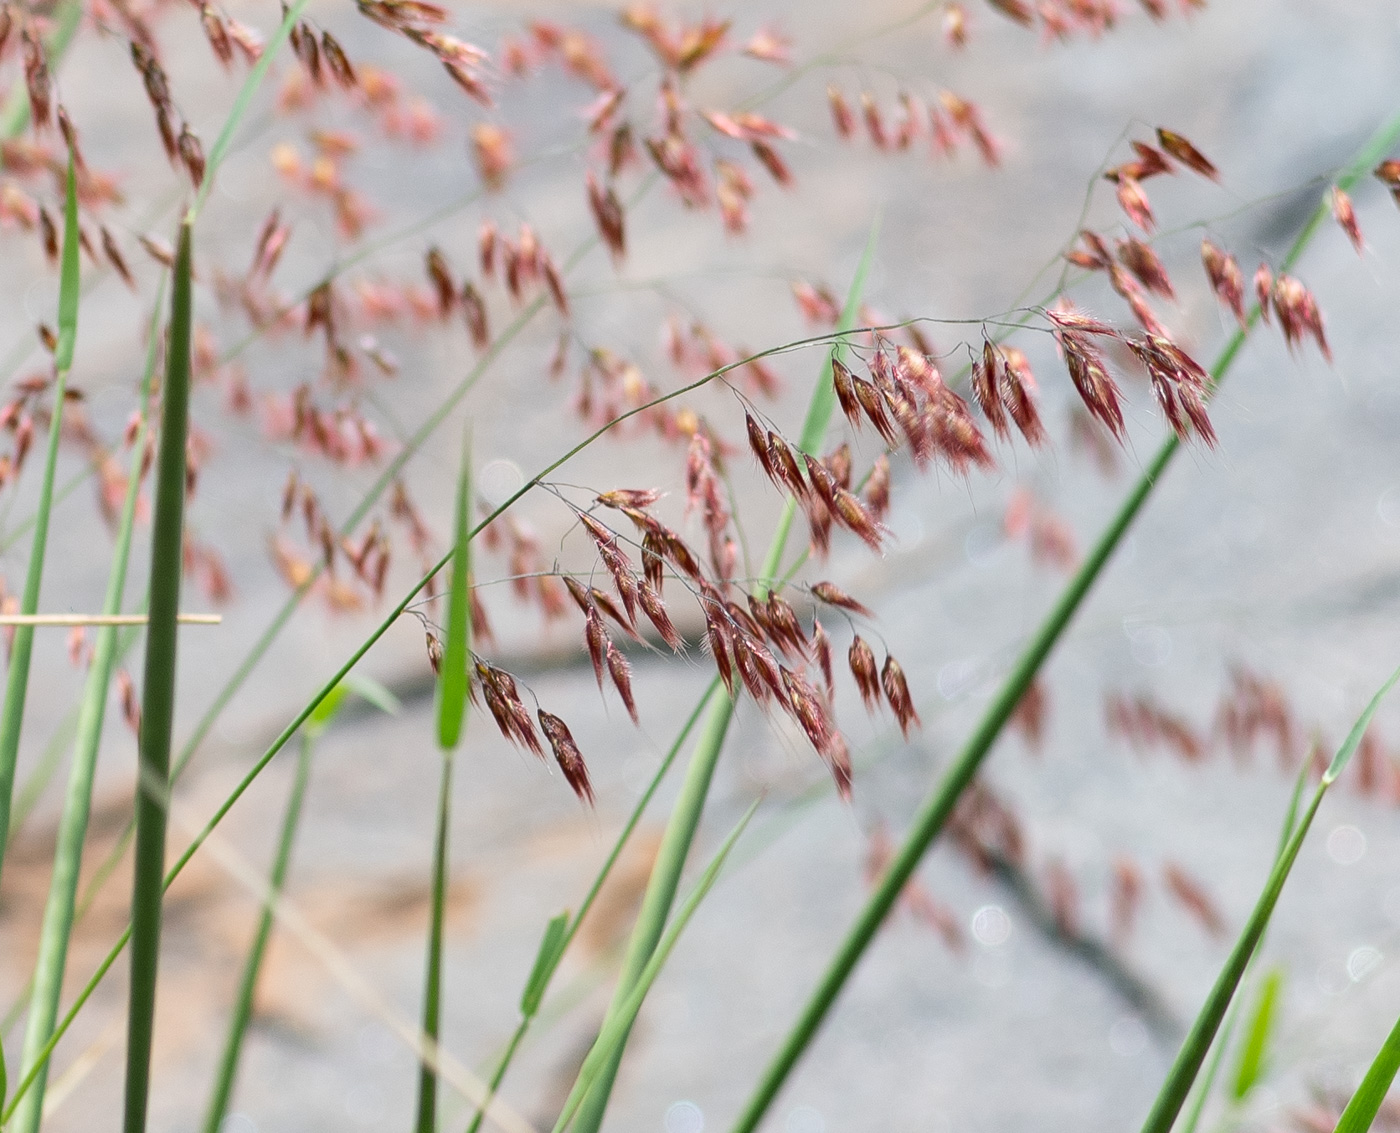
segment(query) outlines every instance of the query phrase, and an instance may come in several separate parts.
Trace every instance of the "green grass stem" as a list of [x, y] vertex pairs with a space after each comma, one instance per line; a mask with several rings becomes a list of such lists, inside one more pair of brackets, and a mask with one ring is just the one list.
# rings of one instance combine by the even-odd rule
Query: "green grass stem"
[[148, 1106], [151, 1050], [155, 1012], [169, 786], [169, 769], [175, 702], [179, 596], [183, 565], [184, 514], [193, 303], [191, 283], [191, 225], [184, 222], [180, 231], [174, 268], [165, 378], [161, 388], [161, 420], [156, 461], [148, 615], [136, 801], [136, 841], [132, 906], [131, 963], [123, 1133], [144, 1133]]
[[625, 1043], [646, 996], [668, 959], [686, 926], [717, 880], [728, 856], [761, 803], [761, 798], [754, 801], [728, 836], [703, 872], [691, 893], [671, 920], [616, 1014], [609, 1017], [586, 1057], [554, 1128], [554, 1133], [560, 1133], [567, 1128], [594, 1084], [613, 1062], [616, 1053]]
[[[52, 388], [52, 415], [26, 579], [19, 613], [36, 614], [41, 590], [58, 452], [61, 441], [65, 393], [74, 355], [80, 283], [78, 211], [74, 165], [71, 154], [67, 169], [58, 312], [58, 341], [54, 356], [55, 379]], [[3, 707], [0, 711], [0, 870], [3, 864], [9, 829], [14, 781], [27, 694], [34, 633], [33, 627], [18, 626], [12, 643]]]

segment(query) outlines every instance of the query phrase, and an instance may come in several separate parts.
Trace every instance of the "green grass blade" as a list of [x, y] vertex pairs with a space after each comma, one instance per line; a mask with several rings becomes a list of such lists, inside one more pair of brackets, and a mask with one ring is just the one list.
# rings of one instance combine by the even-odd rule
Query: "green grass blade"
[[[734, 710], [734, 702], [726, 695], [714, 699], [666, 830], [625, 955], [622, 970], [604, 1025], [621, 1009], [656, 946], [673, 903], [684, 864], [693, 841]], [[838, 343], [826, 360], [812, 393], [799, 444], [804, 452], [818, 453], [836, 405], [830, 363], [842, 348]], [[625, 1049], [625, 1039], [617, 1047], [582, 1106], [575, 1126], [579, 1133], [597, 1133], [603, 1119], [610, 1092]], [[874, 258], [879, 228], [878, 219], [872, 226], [837, 327], [837, 334], [849, 333], [855, 323]], [[796, 509], [795, 501], [788, 499], [764, 560], [756, 592], [761, 598], [777, 578]]]
[[1367, 1072], [1362, 1082], [1346, 1107], [1335, 1129], [1335, 1133], [1367, 1133], [1375, 1119], [1400, 1067], [1400, 1021], [1397, 1021]]
[[1381, 702], [1400, 678], [1398, 668], [1369, 702], [1299, 819], [1284, 851], [1277, 860], [1252, 913], [1240, 935], [1183, 1045], [1143, 1126], [1143, 1133], [1169, 1133], [1172, 1127], [1276, 905], [1279, 896], [1319, 806], [1335, 776], [1347, 763]]
[[761, 797], [753, 802], [707, 866], [692, 892], [672, 919], [626, 998], [622, 1001], [616, 1014], [609, 1017], [584, 1062], [569, 1096], [554, 1127], [554, 1133], [560, 1133], [567, 1128], [589, 1090], [611, 1063], [616, 1051], [622, 1047], [650, 988], [661, 971], [688, 923], [717, 880], [729, 854], [746, 828], [761, 802]]
[[1255, 1005], [1244, 1040], [1230, 1093], [1236, 1103], [1242, 1101], [1267, 1072], [1269, 1042], [1272, 1037], [1277, 1008], [1283, 984], [1283, 970], [1275, 966], [1264, 976], [1258, 991]]
[[[626, 821], [557, 949], [551, 953], [548, 964], [541, 971], [538, 960], [522, 994], [522, 1017], [498, 1063], [490, 1081], [487, 1103], [495, 1096], [537, 1012], [553, 976], [649, 804], [708, 705], [717, 697], [725, 695], [717, 675], [695, 706]], [[479, 1133], [486, 1112], [484, 1106], [478, 1109], [466, 1133]], [[542, 946], [540, 957], [545, 954]]]
[[470, 581], [471, 449], [469, 439], [464, 441], [462, 461], [455, 504], [454, 541], [448, 596], [446, 632], [437, 690], [437, 724], [439, 745], [448, 752], [457, 746], [465, 717], [468, 698], [468, 664], [470, 652]]
[[269, 877], [268, 892], [242, 973], [228, 1030], [203, 1128], [204, 1133], [219, 1133], [231, 1099], [247, 1027], [252, 1015], [255, 992], [273, 925], [273, 909], [284, 887], [310, 774], [314, 741], [310, 732], [303, 732], [294, 781], [286, 805], [273, 864]]
[[[1181, 443], [1173, 433], [1161, 445], [1039, 627], [956, 760], [917, 813], [912, 828], [848, 932], [788, 1035], [765, 1071], [733, 1129], [735, 1133], [753, 1133], [785, 1081], [817, 1033], [818, 1029], [925, 853], [944, 828], [947, 819], [1029, 687], [1170, 464]], [[1379, 130], [1336, 181], [1344, 189], [1351, 186], [1400, 140], [1400, 116], [1394, 117]], [[1252, 308], [1245, 325], [1233, 335], [1212, 368], [1212, 390], [1224, 379], [1261, 314], [1257, 305]], [[1284, 272], [1295, 264], [1331, 212], [1328, 200], [1321, 201], [1280, 263]]]
[[[11, 1133], [37, 1133], [41, 1121], [47, 1062], [36, 1067], [38, 1056], [50, 1037], [55, 1024], [74, 917], [83, 845], [89, 820], [94, 779], [111, 679], [120, 646], [119, 627], [103, 627], [98, 631], [77, 719], [73, 764], [58, 831], [49, 894], [45, 908], [20, 1066], [35, 1066], [39, 1073], [10, 1126]], [[140, 484], [140, 465], [145, 451], [147, 410], [157, 359], [165, 283], [161, 280], [150, 330], [141, 393], [141, 425], [131, 452], [126, 492], [120, 516], [103, 613], [116, 614], [121, 611]]]
[[[60, 445], [65, 393], [75, 345], [80, 282], [76, 187], [72, 155], [67, 168], [58, 319], [58, 343], [54, 358], [55, 374], [52, 415], [35, 524], [20, 613], [35, 614], [39, 603], [58, 452]], [[8, 835], [16, 766], [27, 692], [34, 632], [31, 626], [16, 627], [10, 658], [3, 707], [0, 711], [0, 869], [3, 864]]]
[[551, 919], [542, 938], [535, 962], [522, 993], [520, 1008], [522, 1016], [532, 1017], [538, 1010], [551, 975], [556, 968], [568, 940], [569, 914], [566, 910]]
[[[449, 864], [449, 834], [453, 754], [451, 750], [441, 752], [441, 772], [438, 801], [431, 898], [431, 920], [428, 940], [421, 1028], [430, 1047], [435, 1047], [440, 1033], [443, 939]], [[437, 1127], [437, 1075], [435, 1067], [425, 1061], [420, 1064], [415, 1128], [415, 1133], [434, 1133]]]
[[175, 701], [178, 608], [183, 560], [183, 535], [192, 324], [191, 225], [181, 225], [174, 271], [165, 378], [161, 390], [162, 416], [157, 455], [146, 649], [136, 803], [137, 824], [132, 907], [132, 945], [124, 1114], [124, 1133], [144, 1133], [146, 1123], [162, 906], [170, 757]]

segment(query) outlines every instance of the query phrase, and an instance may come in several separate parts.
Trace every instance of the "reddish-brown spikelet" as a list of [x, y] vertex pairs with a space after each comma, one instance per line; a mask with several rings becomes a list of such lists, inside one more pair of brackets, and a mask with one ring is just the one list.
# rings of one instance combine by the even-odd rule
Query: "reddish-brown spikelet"
[[1008, 429], [1001, 387], [1004, 364], [1000, 355], [988, 339], [984, 338], [984, 345], [980, 355], [974, 361], [972, 369], [972, 385], [974, 396], [988, 422], [999, 437], [1007, 437]]
[[1163, 866], [1163, 878], [1168, 891], [1209, 934], [1215, 937], [1223, 937], [1226, 932], [1226, 923], [1217, 906], [1201, 884], [1176, 863], [1168, 862]]
[[542, 759], [544, 754], [534, 724], [520, 697], [513, 678], [505, 671], [479, 661], [474, 667], [487, 705], [500, 730], [505, 737], [524, 746]]
[[205, 172], [205, 159], [201, 143], [186, 122], [182, 127], [177, 142], [179, 157], [195, 187], [199, 188], [203, 183]]
[[1266, 324], [1271, 322], [1271, 310], [1274, 294], [1274, 279], [1273, 274], [1267, 264], [1261, 262], [1254, 276], [1253, 281], [1256, 299], [1259, 305], [1261, 317]]
[[619, 650], [609, 640], [606, 650], [606, 660], [609, 674], [634, 724], [639, 723], [637, 710], [631, 683], [631, 668], [629, 663]]
[[882, 453], [876, 459], [866, 483], [863, 494], [870, 513], [876, 521], [882, 521], [888, 512], [890, 504], [890, 469], [888, 457]]
[[842, 411], [854, 427], [859, 428], [861, 421], [861, 406], [855, 394], [854, 377], [849, 369], [838, 359], [833, 358], [831, 362], [833, 385]]
[[1155, 219], [1148, 199], [1139, 181], [1130, 176], [1124, 175], [1118, 179], [1117, 196], [1118, 203], [1130, 220], [1145, 232], [1151, 233], [1155, 227]]
[[817, 692], [801, 675], [786, 668], [781, 668], [781, 679], [792, 715], [816, 750], [821, 754], [827, 750], [832, 732], [831, 721]]
[[1272, 299], [1274, 308], [1279, 317], [1280, 326], [1289, 347], [1293, 348], [1306, 336], [1311, 336], [1326, 359], [1331, 362], [1332, 356], [1326, 339], [1321, 312], [1312, 294], [1294, 277], [1282, 273], [1273, 284]]
[[873, 144], [879, 149], [884, 149], [888, 147], [888, 139], [884, 126], [883, 119], [879, 106], [870, 91], [862, 91], [860, 98], [861, 109], [867, 132]]
[[24, 75], [30, 107], [30, 114], [36, 133], [50, 126], [52, 117], [51, 108], [52, 82], [43, 46], [37, 31], [26, 21], [21, 30]]
[[585, 608], [585, 642], [600, 691], [602, 687], [604, 663], [607, 650], [612, 646], [601, 616], [591, 604]]
[[1364, 252], [1364, 242], [1350, 196], [1338, 186], [1334, 186], [1331, 195], [1332, 215], [1344, 231], [1358, 254]]
[[487, 123], [480, 123], [471, 130], [471, 140], [480, 176], [486, 187], [491, 190], [499, 189], [504, 183], [506, 176], [513, 162], [513, 154], [509, 135], [500, 127]]
[[594, 797], [584, 759], [565, 722], [555, 715], [540, 708], [537, 714], [542, 729], [549, 742], [557, 763], [567, 782], [579, 799], [590, 806], [594, 806]]
[[1030, 28], [1034, 22], [1034, 12], [1030, 5], [1020, 0], [987, 0], [989, 5], [1018, 24]]
[[1184, 440], [1193, 432], [1208, 446], [1213, 446], [1217, 439], [1206, 412], [1204, 402], [1209, 378], [1198, 364], [1167, 339], [1150, 334], [1141, 339], [1125, 339], [1130, 349], [1147, 367], [1155, 395], [1173, 430]]
[[853, 386], [856, 398], [865, 414], [886, 444], [894, 445], [898, 436], [888, 414], [886, 401], [880, 389], [870, 382], [853, 376]]
[[620, 261], [625, 255], [625, 238], [624, 215], [621, 204], [611, 185], [603, 188], [590, 171], [586, 180], [590, 207], [600, 234], [615, 261]]
[[839, 488], [846, 489], [851, 488], [852, 468], [852, 456], [850, 446], [844, 442], [823, 459], [823, 463], [830, 473], [833, 480]]
[[682, 647], [682, 642], [668, 614], [664, 603], [660, 595], [647, 580], [643, 580], [639, 589], [639, 603], [649, 619], [667, 645], [678, 653]]
[[1160, 259], [1150, 246], [1135, 238], [1117, 241], [1116, 250], [1119, 261], [1150, 291], [1170, 300], [1175, 297], [1168, 275]]
[[1114, 860], [1110, 896], [1110, 922], [1112, 938], [1116, 946], [1123, 947], [1131, 936], [1141, 902], [1144, 882], [1141, 871], [1137, 865], [1129, 859], [1121, 856]]
[[1022, 733], [1028, 747], [1038, 752], [1043, 744], [1049, 707], [1049, 699], [1042, 678], [1038, 677], [1031, 681], [1013, 713], [1009, 723]]
[[1037, 447], [1046, 441], [1046, 434], [1035, 405], [1034, 394], [1037, 387], [1028, 359], [1023, 352], [1014, 347], [1004, 346], [998, 348], [1004, 362], [1002, 400], [1008, 412], [1029, 445]]
[[426, 647], [431, 669], [435, 676], [440, 675], [441, 664], [443, 653], [443, 647], [439, 638], [431, 632], [426, 632]]
[[810, 587], [811, 593], [823, 603], [844, 609], [865, 617], [873, 617], [871, 611], [844, 591], [828, 581], [819, 581]]
[[353, 66], [340, 45], [328, 32], [322, 31], [321, 46], [323, 59], [336, 82], [347, 91], [356, 89], [358, 82]]
[[1372, 174], [1388, 188], [1397, 204], [1400, 205], [1400, 160], [1389, 159], [1380, 163]]
[[431, 247], [426, 254], [425, 265], [427, 274], [436, 294], [440, 316], [446, 318], [451, 311], [457, 299], [456, 288], [446, 258], [439, 248]]
[[1100, 354], [1084, 335], [1067, 330], [1060, 330], [1055, 333], [1072, 380], [1086, 408], [1098, 420], [1121, 442], [1123, 438], [1124, 425], [1119, 389], [1109, 374]]
[[809, 496], [809, 489], [796, 458], [787, 443], [774, 432], [770, 430], [767, 435], [769, 460], [777, 480], [786, 485], [789, 491], [801, 502]]
[[811, 638], [812, 652], [823, 678], [828, 698], [834, 698], [835, 692], [831, 641], [820, 621], [814, 617]]
[[1187, 139], [1178, 133], [1159, 127], [1156, 132], [1159, 143], [1166, 153], [1199, 174], [1213, 180], [1219, 180], [1218, 169]]
[[1206, 238], [1201, 245], [1202, 262], [1212, 290], [1219, 301], [1230, 309], [1241, 327], [1246, 325], [1244, 298], [1245, 283], [1242, 273], [1234, 256], [1226, 253]]
[[859, 635], [855, 635], [848, 650], [848, 663], [864, 703], [868, 710], [872, 710], [879, 706], [881, 691], [880, 683], [875, 656], [869, 646]]
[[1113, 693], [1105, 700], [1105, 710], [1109, 734], [1123, 738], [1139, 749], [1152, 745], [1164, 747], [1188, 763], [1198, 762], [1205, 757], [1206, 747], [1196, 729], [1185, 719], [1171, 712], [1146, 695], [1129, 699]]
[[1046, 898], [1056, 927], [1060, 934], [1069, 939], [1077, 939], [1080, 933], [1079, 916], [1080, 902], [1078, 888], [1073, 876], [1063, 862], [1053, 859], [1044, 866]]
[[850, 803], [853, 791], [853, 770], [848, 746], [840, 731], [832, 728], [823, 747], [819, 749], [819, 753], [832, 775], [838, 794], [843, 801]]
[[484, 300], [472, 282], [466, 282], [460, 296], [463, 314], [474, 347], [479, 350], [485, 349], [490, 344], [490, 337], [487, 312]]
[[881, 673], [881, 686], [906, 738], [911, 724], [921, 725], [920, 719], [914, 707], [902, 668], [892, 656], [887, 654]]
[[968, 40], [968, 18], [966, 10], [962, 4], [954, 2], [947, 5], [944, 10], [943, 29], [945, 40], [951, 48], [957, 50], [965, 47]]
[[[792, 655], [805, 653], [807, 646], [807, 637], [791, 605], [778, 594], [771, 592], [763, 608], [766, 618], [766, 626], [770, 639], [781, 649]], [[756, 604], [751, 601], [751, 607]]]
[[763, 430], [750, 413], [745, 411], [745, 419], [747, 439], [751, 450], [768, 477], [776, 482], [776, 477], [768, 439]]

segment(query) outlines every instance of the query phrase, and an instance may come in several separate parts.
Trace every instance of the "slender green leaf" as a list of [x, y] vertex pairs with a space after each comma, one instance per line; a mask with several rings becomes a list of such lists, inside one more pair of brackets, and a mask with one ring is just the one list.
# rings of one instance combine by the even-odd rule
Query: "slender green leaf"
[[530, 1017], [537, 1013], [550, 976], [557, 964], [567, 940], [570, 916], [567, 910], [552, 918], [546, 928], [533, 966], [522, 994], [520, 1008], [523, 1016]]
[[[429, 1047], [435, 1048], [440, 1032], [442, 986], [442, 963], [445, 911], [449, 864], [449, 833], [453, 752], [449, 749], [442, 752], [431, 895], [431, 920], [428, 939], [421, 1028]], [[437, 1073], [435, 1067], [425, 1060], [420, 1063], [415, 1133], [434, 1133], [437, 1127]]]
[[166, 372], [161, 391], [162, 416], [157, 453], [145, 666], [138, 767], [136, 844], [132, 909], [132, 943], [124, 1115], [124, 1133], [144, 1133], [147, 1113], [162, 903], [171, 742], [175, 704], [179, 596], [183, 562], [183, 534], [193, 305], [191, 283], [191, 226], [181, 224], [174, 270]]
[[1397, 1021], [1340, 1118], [1334, 1133], [1367, 1133], [1374, 1121], [1400, 1067], [1400, 1021]]
[[609, 1017], [584, 1062], [569, 1096], [554, 1127], [554, 1133], [561, 1133], [568, 1126], [590, 1088], [607, 1069], [616, 1051], [624, 1044], [649, 990], [664, 966], [689, 921], [717, 880], [728, 856], [761, 803], [761, 798], [755, 800], [725, 840], [701, 876], [694, 889], [673, 918], [616, 1014]]
[[[80, 286], [78, 208], [73, 158], [70, 153], [67, 171], [58, 311], [58, 346], [54, 355], [55, 379], [52, 389], [53, 408], [33, 537], [20, 613], [36, 614], [39, 602], [51, 511], [56, 466], [61, 436], [66, 387], [72, 363], [77, 328], [78, 296]], [[15, 631], [10, 656], [3, 707], [0, 711], [0, 869], [3, 864], [10, 822], [14, 781], [27, 692], [34, 631], [32, 626], [18, 626]]]
[[[1173, 433], [1159, 448], [1027, 645], [964, 748], [917, 813], [910, 830], [848, 932], [733, 1127], [735, 1133], [753, 1133], [808, 1046], [925, 853], [940, 833], [963, 791], [967, 788], [1026, 692], [1171, 463], [1181, 443]], [[1394, 117], [1379, 130], [1336, 181], [1345, 190], [1355, 183], [1400, 139], [1400, 116]], [[1231, 338], [1212, 368], [1212, 391], [1224, 379], [1245, 344], [1248, 332], [1261, 318], [1257, 303], [1251, 310], [1245, 324]], [[1330, 202], [1321, 201], [1279, 265], [1281, 271], [1290, 271], [1330, 213]]]
[[[34, 1066], [39, 1073], [11, 1124], [11, 1133], [36, 1133], [41, 1122], [47, 1062], [36, 1066], [36, 1060], [53, 1032], [66, 965], [75, 909], [83, 846], [87, 831], [96, 766], [111, 679], [122, 641], [118, 626], [99, 628], [77, 719], [74, 758], [58, 832], [48, 900], [45, 907], [21, 1062], [22, 1067]], [[137, 504], [141, 486], [140, 466], [145, 450], [150, 395], [158, 357], [161, 317], [165, 287], [162, 279], [152, 317], [141, 394], [141, 424], [131, 451], [126, 488], [102, 613], [111, 615], [121, 612]]]
[[[1143, 1127], [1143, 1133], [1170, 1133], [1187, 1095], [1276, 905], [1279, 896], [1322, 800], [1334, 779], [1324, 775], [1308, 806], [1302, 813], [1283, 853], [1279, 856], [1251, 915], [1220, 973], [1191, 1030], [1185, 1040]], [[1372, 698], [1334, 760], [1332, 768], [1344, 767], [1380, 702], [1400, 678], [1399, 667]]]
[[[697, 830], [712, 778], [732, 720], [734, 702], [728, 695], [715, 697], [666, 829], [627, 948], [620, 977], [606, 1019], [611, 1020], [629, 996], [660, 936], [676, 894], [682, 869]], [[835, 406], [831, 364], [843, 347], [839, 341], [827, 358], [812, 393], [799, 444], [805, 452], [818, 453]], [[612, 1086], [625, 1049], [625, 1040], [617, 1045], [608, 1066], [599, 1074], [596, 1086], [585, 1099], [576, 1124], [579, 1133], [596, 1133], [601, 1127]], [[838, 336], [852, 331], [873, 262], [880, 225], [873, 223], [837, 327]], [[796, 510], [795, 500], [787, 500], [767, 552], [755, 591], [762, 598], [780, 575], [782, 560]]]
[[1272, 1037], [1278, 1003], [1283, 984], [1283, 970], [1275, 966], [1265, 974], [1258, 990], [1255, 1006], [1244, 1039], [1234, 1080], [1231, 1087], [1232, 1098], [1237, 1102], [1242, 1101], [1265, 1074], [1267, 1069], [1269, 1043]]
[[469, 439], [464, 442], [462, 460], [455, 502], [454, 541], [448, 599], [446, 633], [437, 688], [437, 721], [439, 745], [446, 750], [454, 749], [459, 741], [468, 701], [468, 666], [470, 651], [470, 604], [469, 581], [470, 574], [471, 448]]

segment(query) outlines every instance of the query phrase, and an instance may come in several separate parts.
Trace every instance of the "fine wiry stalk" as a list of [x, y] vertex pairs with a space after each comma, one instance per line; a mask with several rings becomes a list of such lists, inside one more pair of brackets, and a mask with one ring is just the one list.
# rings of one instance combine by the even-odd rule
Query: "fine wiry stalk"
[[[941, 832], [959, 797], [969, 784], [1027, 690], [1161, 478], [1181, 444], [1174, 433], [1160, 447], [1038, 629], [961, 752], [917, 814], [910, 831], [838, 949], [798, 1019], [765, 1072], [734, 1127], [735, 1133], [752, 1133], [814, 1037], [827, 1014], [926, 851]], [[1400, 116], [1385, 124], [1336, 181], [1341, 188], [1350, 188], [1400, 137]], [[1224, 379], [1261, 312], [1255, 304], [1244, 325], [1232, 337], [1211, 371], [1215, 386]], [[1317, 207], [1282, 261], [1283, 272], [1296, 263], [1331, 210], [1326, 200]]]
[[[717, 696], [723, 695], [719, 678], [715, 676], [695, 706], [633, 809], [596, 876], [576, 915], [570, 921], [566, 913], [550, 921], [535, 964], [521, 996], [521, 1019], [510, 1039], [491, 1078], [487, 1102], [477, 1111], [466, 1133], [478, 1133], [485, 1116], [485, 1110], [498, 1090], [538, 1011], [549, 983], [650, 802], [702, 714]], [[562, 932], [553, 928], [557, 923], [566, 926]]]
[[[36, 614], [41, 588], [67, 382], [72, 365], [76, 338], [80, 283], [78, 211], [74, 162], [70, 153], [67, 171], [58, 316], [58, 340], [54, 356], [53, 409], [38, 506], [20, 613]], [[11, 650], [3, 707], [0, 711], [0, 866], [2, 870], [8, 836], [14, 779], [27, 692], [34, 628], [21, 626], [16, 629]]]
[[149, 593], [149, 615], [144, 676], [136, 806], [136, 838], [131, 932], [132, 946], [124, 1114], [124, 1133], [145, 1133], [157, 978], [169, 783], [169, 767], [175, 700], [178, 604], [183, 563], [183, 538], [192, 322], [191, 265], [191, 225], [182, 223], [174, 269], [166, 373], [161, 389], [162, 413], [157, 457]]
[[231, 1098], [248, 1023], [251, 1017], [257, 984], [273, 925], [273, 908], [284, 887], [293, 845], [311, 769], [314, 737], [307, 731], [302, 733], [294, 781], [288, 797], [273, 864], [268, 881], [268, 893], [242, 973], [203, 1129], [205, 1133], [219, 1133]]
[[[454, 538], [448, 598], [447, 623], [437, 689], [437, 738], [442, 750], [431, 890], [431, 912], [427, 948], [421, 1027], [427, 1046], [434, 1050], [440, 1034], [444, 929], [449, 867], [449, 845], [453, 754], [464, 728], [469, 692], [470, 625], [471, 451], [469, 438], [465, 441], [454, 509]], [[415, 1124], [415, 1133], [434, 1133], [437, 1126], [437, 1073], [434, 1065], [426, 1060], [420, 1063]]]
[[[99, 630], [79, 710], [73, 765], [58, 832], [49, 894], [42, 925], [21, 1064], [25, 1068], [36, 1066], [38, 1054], [53, 1033], [72, 928], [83, 846], [90, 813], [94, 777], [111, 678], [119, 648], [120, 628], [113, 626]], [[151, 326], [141, 393], [141, 424], [131, 453], [127, 483], [103, 610], [111, 615], [121, 611], [147, 432], [147, 412], [159, 348], [159, 332], [165, 287], [163, 279], [157, 297]], [[13, 1133], [37, 1133], [41, 1119], [46, 1077], [46, 1062], [10, 1127]]]
[[560, 1133], [568, 1127], [580, 1104], [589, 1093], [590, 1089], [610, 1065], [627, 1038], [649, 990], [665, 964], [685, 927], [718, 878], [727, 857], [762, 802], [761, 797], [753, 802], [707, 866], [691, 894], [677, 911], [653, 949], [647, 962], [639, 973], [628, 995], [621, 1001], [615, 1014], [611, 1014], [585, 1059], [569, 1096], [554, 1127], [554, 1133]]
[[[734, 699], [727, 695], [714, 700], [668, 823], [628, 945], [619, 979], [604, 1024], [605, 1030], [628, 1000], [664, 929], [733, 715]], [[831, 377], [831, 363], [841, 351], [844, 340], [839, 338], [818, 376], [808, 407], [798, 447], [813, 455], [819, 451], [835, 407], [835, 397]], [[581, 1104], [575, 1128], [581, 1133], [595, 1133], [601, 1127], [612, 1087], [625, 1050], [627, 1028]], [[797, 504], [791, 497], [785, 504], [760, 572], [756, 595], [763, 598], [781, 573], [781, 565]], [[854, 327], [873, 259], [879, 222], [873, 224], [836, 330], [842, 336]]]

